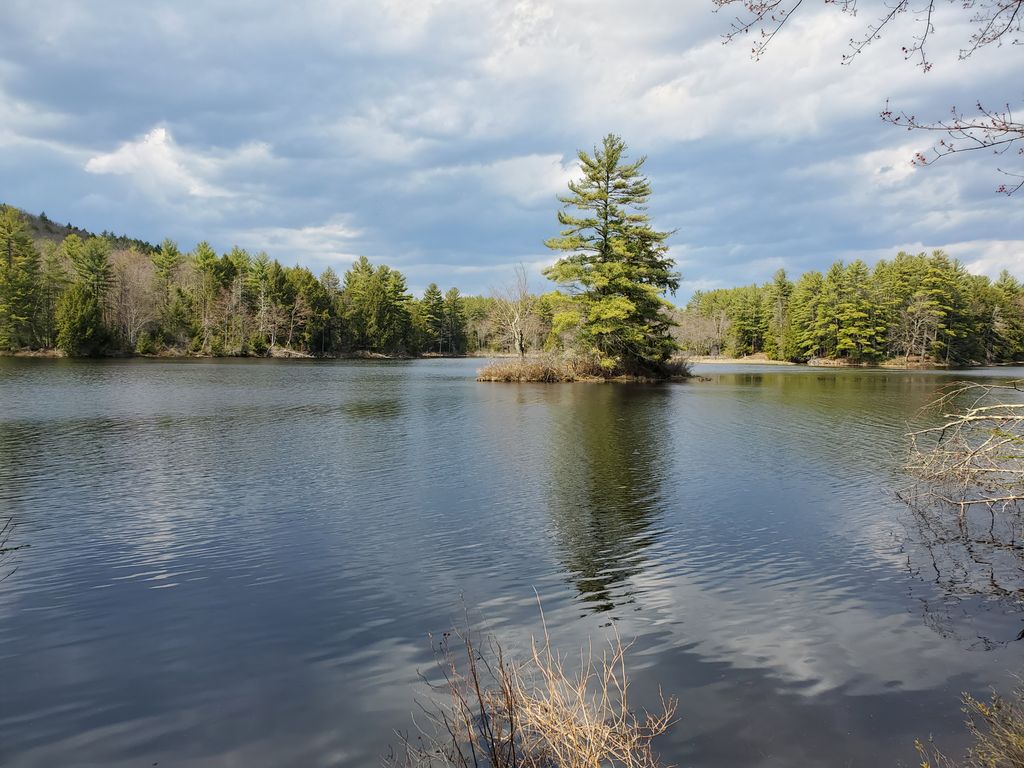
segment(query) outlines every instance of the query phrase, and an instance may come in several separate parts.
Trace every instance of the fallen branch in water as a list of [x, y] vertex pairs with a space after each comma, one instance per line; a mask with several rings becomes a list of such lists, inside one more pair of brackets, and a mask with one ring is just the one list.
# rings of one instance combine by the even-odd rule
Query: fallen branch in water
[[941, 412], [944, 423], [909, 433], [911, 451], [905, 468], [926, 485], [928, 494], [937, 501], [957, 506], [962, 517], [970, 506], [984, 505], [992, 509], [1008, 509], [1024, 499], [1024, 402], [1010, 402], [1000, 399], [1011, 392], [1024, 393], [1023, 382], [1015, 381], [1004, 385], [965, 383], [955, 385], [930, 405], [930, 409]]

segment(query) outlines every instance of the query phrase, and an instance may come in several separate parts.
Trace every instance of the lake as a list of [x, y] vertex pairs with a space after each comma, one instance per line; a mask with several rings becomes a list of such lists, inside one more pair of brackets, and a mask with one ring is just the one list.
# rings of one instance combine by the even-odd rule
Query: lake
[[877, 766], [914, 765], [913, 740], [934, 734], [953, 753], [966, 746], [959, 692], [1009, 688], [1022, 663], [1022, 615], [1015, 604], [953, 588], [935, 557], [895, 492], [909, 484], [899, 465], [908, 420], [948, 381], [1022, 378], [1022, 368], [954, 373], [700, 365], [701, 380], [663, 386], [479, 384], [472, 379], [481, 360], [350, 362], [137, 360], [83, 362], [0, 358], [0, 515], [14, 515], [17, 571], [0, 585], [0, 764], [7, 766], [373, 766], [425, 694], [416, 673], [432, 663], [431, 638], [470, 617], [516, 652], [540, 629], [538, 594], [555, 644], [568, 652], [615, 632], [633, 643], [629, 657], [635, 703], [656, 706], [658, 687], [679, 698], [680, 721], [658, 746], [665, 761], [685, 766]]

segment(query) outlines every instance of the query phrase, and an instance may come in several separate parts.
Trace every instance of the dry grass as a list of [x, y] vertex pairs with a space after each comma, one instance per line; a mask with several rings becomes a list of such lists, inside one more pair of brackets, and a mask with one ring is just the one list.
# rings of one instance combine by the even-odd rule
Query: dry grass
[[1008, 700], [994, 693], [988, 702], [980, 701], [965, 693], [963, 699], [963, 710], [968, 717], [966, 723], [974, 742], [963, 761], [952, 760], [938, 751], [932, 743], [916, 742], [916, 747], [921, 759], [920, 768], [1019, 768], [1024, 765], [1024, 689], [1018, 687]]
[[477, 381], [490, 382], [539, 382], [548, 383], [569, 382], [577, 380], [571, 370], [545, 358], [516, 358], [498, 360], [485, 366], [478, 371]]
[[658, 713], [636, 713], [630, 709], [629, 682], [625, 667], [626, 646], [616, 636], [600, 654], [587, 646], [572, 662], [552, 649], [545, 630], [543, 642], [532, 641], [530, 653], [520, 662], [510, 660], [494, 639], [477, 644], [469, 632], [446, 634], [437, 650], [441, 682], [433, 687], [439, 695], [421, 708], [425, 720], [417, 725], [417, 735], [400, 734], [401, 748], [387, 757], [386, 765], [405, 768], [600, 768], [607, 765], [622, 768], [658, 768], [661, 764], [652, 750], [652, 739], [668, 730], [674, 719], [676, 701], [662, 698]]
[[604, 368], [596, 357], [567, 355], [563, 356], [550, 355], [541, 357], [527, 357], [497, 360], [478, 370], [477, 380], [484, 382], [533, 382], [552, 383], [582, 381], [626, 380], [647, 381], [658, 381], [687, 378], [692, 374], [688, 360], [681, 358], [658, 364], [658, 369], [645, 376], [629, 375], [617, 370]]

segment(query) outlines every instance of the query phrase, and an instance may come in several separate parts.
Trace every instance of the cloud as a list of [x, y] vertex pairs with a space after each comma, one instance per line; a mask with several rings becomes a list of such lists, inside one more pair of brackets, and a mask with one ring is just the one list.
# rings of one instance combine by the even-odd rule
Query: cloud
[[269, 251], [270, 255], [287, 260], [295, 254], [301, 254], [306, 265], [320, 264], [329, 265], [354, 261], [358, 256], [350, 251], [362, 233], [341, 220], [333, 220], [320, 225], [293, 228], [285, 227], [257, 227], [235, 232], [235, 241], [249, 243], [252, 248]]
[[1016, 240], [979, 240], [946, 244], [942, 249], [962, 261], [970, 272], [994, 278], [1004, 269], [1019, 277], [1024, 275], [1024, 239]]
[[[228, 3], [138, 5], [122, 0], [71, 9], [57, 0], [11, 0], [0, 35], [0, 147], [0, 167], [9, 201], [99, 230], [116, 228], [156, 242], [166, 236], [259, 247], [266, 236], [285, 260], [323, 262], [362, 252], [375, 261], [438, 270], [431, 279], [469, 291], [485, 290], [488, 270], [535, 252], [557, 230], [555, 197], [575, 173], [574, 151], [592, 147], [608, 131], [622, 135], [635, 155], [646, 154], [654, 191], [649, 212], [661, 229], [679, 230], [671, 240], [689, 287], [767, 279], [775, 263], [794, 271], [822, 267], [844, 252], [883, 250], [893, 243], [1013, 241], [1024, 226], [1024, 208], [992, 193], [999, 180], [993, 158], [959, 156], [921, 170], [908, 165], [914, 150], [927, 149], [930, 137], [894, 130], [877, 119], [886, 99], [923, 117], [943, 117], [951, 104], [1007, 100], [1005, 72], [1024, 62], [1024, 48], [990, 49], [958, 64], [956, 42], [966, 34], [962, 10], [951, 7], [936, 32], [937, 67], [926, 76], [902, 57], [897, 29], [847, 68], [838, 62], [863, 20], [805, 4], [759, 63], [751, 62], [745, 46], [720, 44], [729, 18], [670, 0], [595, 5], [585, 0], [452, 0], [278, 4], [257, 0], [243, 9]], [[317, 230], [339, 222], [360, 234], [350, 238]], [[232, 30], [233, 46], [221, 43], [226, 29]]]
[[84, 168], [88, 173], [127, 176], [142, 190], [156, 197], [169, 198], [182, 194], [199, 198], [222, 198], [231, 197], [238, 193], [218, 185], [217, 179], [230, 169], [246, 169], [252, 166], [266, 164], [272, 159], [269, 146], [262, 143], [248, 144], [229, 152], [203, 153], [186, 150], [176, 143], [166, 127], [159, 126], [152, 129], [141, 138], [126, 142], [113, 152], [95, 155], [86, 162]]
[[479, 186], [498, 196], [512, 200], [523, 207], [533, 207], [540, 203], [555, 205], [556, 195], [566, 192], [568, 182], [579, 176], [579, 164], [577, 160], [566, 161], [562, 154], [532, 154], [498, 160], [491, 163], [461, 165], [433, 168], [413, 174], [413, 184], [427, 188], [439, 183], [445, 182], [463, 185], [469, 182]]

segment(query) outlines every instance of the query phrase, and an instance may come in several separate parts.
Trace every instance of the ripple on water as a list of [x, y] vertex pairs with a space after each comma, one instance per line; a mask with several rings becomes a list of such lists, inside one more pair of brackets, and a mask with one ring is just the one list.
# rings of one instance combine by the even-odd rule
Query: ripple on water
[[443, 632], [467, 612], [519, 651], [539, 629], [538, 595], [553, 638], [567, 649], [614, 628], [631, 640], [637, 700], [653, 701], [658, 685], [682, 698], [683, 725], [664, 745], [676, 763], [812, 766], [822, 755], [863, 765], [910, 760], [913, 737], [958, 725], [957, 691], [998, 683], [1015, 662], [1012, 643], [984, 652], [960, 639], [963, 634], [1017, 635], [1019, 621], [985, 605], [962, 600], [939, 616], [932, 609], [942, 592], [914, 574], [899, 538], [898, 464], [892, 451], [912, 416], [947, 378], [876, 371], [711, 371], [709, 381], [670, 387], [482, 386], [471, 381], [477, 360], [322, 365], [143, 361], [61, 364], [0, 360], [0, 510], [18, 517], [19, 572], [0, 587], [0, 654], [6, 674], [0, 704], [0, 762], [21, 766], [68, 764], [359, 765], [371, 764], [415, 705], [417, 671], [431, 666], [429, 634]]

